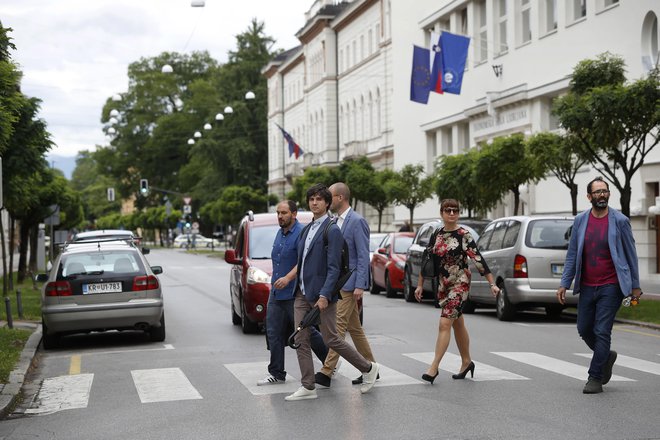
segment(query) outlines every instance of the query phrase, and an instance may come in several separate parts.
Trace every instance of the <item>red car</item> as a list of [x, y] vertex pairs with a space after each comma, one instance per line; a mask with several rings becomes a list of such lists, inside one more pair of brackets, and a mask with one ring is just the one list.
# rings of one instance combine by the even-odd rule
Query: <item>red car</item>
[[371, 264], [372, 283], [371, 294], [377, 294], [385, 288], [387, 298], [395, 297], [399, 291], [403, 291], [403, 280], [406, 257], [406, 252], [412, 243], [415, 234], [412, 232], [397, 232], [387, 234], [372, 257]]

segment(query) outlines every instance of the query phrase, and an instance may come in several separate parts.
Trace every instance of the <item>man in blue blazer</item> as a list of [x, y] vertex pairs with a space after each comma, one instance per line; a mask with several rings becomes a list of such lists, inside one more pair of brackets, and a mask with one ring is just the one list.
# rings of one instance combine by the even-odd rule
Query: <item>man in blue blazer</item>
[[[295, 321], [299, 322], [314, 307], [318, 307], [320, 314], [320, 330], [326, 345], [363, 373], [362, 393], [366, 393], [372, 388], [378, 374], [379, 365], [363, 357], [338, 334], [336, 326], [336, 314], [339, 291], [334, 289], [340, 274], [341, 253], [344, 241], [340, 230], [327, 213], [333, 197], [328, 188], [322, 184], [316, 184], [309, 188], [305, 196], [314, 220], [301, 233], [298, 249], [298, 259], [295, 291], [294, 312]], [[315, 387], [314, 367], [311, 352], [309, 327], [298, 333], [295, 341], [299, 346], [297, 353], [301, 374], [301, 387], [294, 393], [284, 398], [288, 401], [293, 401], [317, 398]], [[327, 247], [323, 237], [326, 227], [328, 234]]]
[[[337, 330], [340, 337], [344, 338], [347, 330], [357, 351], [370, 361], [375, 362], [373, 354], [359, 319], [359, 311], [358, 302], [369, 285], [369, 226], [363, 217], [352, 209], [350, 205], [350, 189], [346, 184], [339, 182], [329, 186], [332, 197], [331, 209], [337, 216], [337, 224], [340, 228], [349, 251], [349, 265], [354, 271], [348, 280], [340, 290], [340, 299], [337, 306]], [[338, 362], [339, 356], [334, 350], [329, 350], [322, 369], [315, 376], [316, 383], [329, 388], [331, 379]], [[353, 384], [362, 384], [362, 376], [353, 380]]]
[[603, 391], [602, 385], [607, 384], [610, 380], [617, 353], [611, 350], [611, 333], [615, 317], [624, 297], [631, 295], [638, 300], [641, 293], [635, 244], [629, 219], [619, 211], [608, 207], [610, 193], [608, 183], [598, 176], [587, 185], [587, 196], [593, 207], [575, 217], [560, 286], [557, 291], [559, 303], [564, 304], [566, 291], [574, 281], [573, 295], [579, 293], [577, 325], [579, 334], [593, 352], [588, 380], [583, 390], [584, 394], [595, 394]]

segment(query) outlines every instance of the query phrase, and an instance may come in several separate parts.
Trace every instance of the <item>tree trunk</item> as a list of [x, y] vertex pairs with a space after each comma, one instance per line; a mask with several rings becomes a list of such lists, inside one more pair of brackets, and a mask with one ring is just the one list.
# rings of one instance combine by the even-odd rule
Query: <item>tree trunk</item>
[[414, 207], [409, 209], [410, 213], [410, 217], [409, 222], [411, 229], [412, 230], [414, 230], [414, 225], [413, 221], [414, 215]]
[[381, 209], [382, 210], [378, 210], [378, 230], [379, 234], [381, 232], [381, 228], [382, 220], [383, 210]]
[[625, 216], [630, 217], [631, 188], [630, 182], [627, 178], [620, 197], [621, 211]]
[[27, 257], [29, 230], [24, 220], [20, 220], [19, 237], [20, 240], [19, 245], [19, 254], [18, 275], [17, 279], [19, 284], [23, 282], [25, 278], [27, 267]]
[[13, 274], [13, 263], [14, 253], [15, 245], [14, 247], [15, 225], [15, 220], [10, 215], [9, 222], [9, 238], [10, 236], [9, 245], [9, 263], [7, 272], [8, 276], [8, 291], [14, 291]]
[[570, 190], [572, 205], [572, 213], [574, 216], [577, 215], [577, 203], [578, 189], [578, 185], [573, 182], [570, 186]]
[[513, 192], [514, 196], [514, 215], [518, 215], [518, 211], [520, 202], [520, 193], [517, 187], [516, 188], [511, 190]]
[[2, 222], [2, 217], [1, 213], [2, 209], [0, 207], [0, 245], [2, 248], [2, 254], [3, 276], [3, 297], [7, 297], [7, 275], [6, 254], [4, 229]]

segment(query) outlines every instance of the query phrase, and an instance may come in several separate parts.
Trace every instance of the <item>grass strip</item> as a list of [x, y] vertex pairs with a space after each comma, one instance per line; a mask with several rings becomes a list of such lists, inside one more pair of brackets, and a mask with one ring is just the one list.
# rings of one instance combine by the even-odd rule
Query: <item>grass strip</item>
[[0, 328], [0, 353], [3, 353], [0, 357], [0, 383], [7, 383], [10, 374], [13, 370], [18, 362], [21, 353], [25, 344], [32, 332], [30, 330], [18, 329]]

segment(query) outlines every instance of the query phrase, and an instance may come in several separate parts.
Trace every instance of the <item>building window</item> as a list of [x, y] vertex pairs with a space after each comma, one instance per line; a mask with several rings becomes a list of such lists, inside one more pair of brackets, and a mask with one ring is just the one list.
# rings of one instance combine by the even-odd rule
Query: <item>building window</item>
[[642, 63], [645, 71], [651, 71], [660, 61], [660, 54], [659, 49], [660, 45], [660, 41], [658, 29], [658, 17], [651, 11], [649, 11], [644, 20], [642, 26]]
[[506, 8], [507, 0], [498, 0], [496, 4], [496, 20], [497, 24], [496, 33], [497, 31], [496, 38], [497, 43], [496, 45], [495, 52], [498, 54], [506, 53], [508, 51], [507, 38], [507, 10]]
[[[467, 8], [465, 8], [460, 11], [460, 26], [459, 33], [462, 35], [468, 35], [468, 13]], [[447, 25], [447, 30], [450, 30], [449, 26], [449, 22]]]
[[569, 19], [568, 22], [571, 23], [579, 20], [582, 18], [586, 17], [586, 0], [568, 0], [568, 4], [567, 11], [569, 15]]
[[368, 31], [368, 53], [369, 55], [373, 53], [373, 32], [370, 28]]
[[450, 21], [447, 17], [447, 19], [441, 19], [438, 23], [437, 27], [439, 31], [446, 31], [450, 32], [451, 31], [450, 26]]
[[346, 50], [346, 64], [345, 62], [346, 69], [349, 69], [351, 65], [350, 62], [350, 45], [347, 45]]
[[353, 53], [352, 61], [352, 65], [358, 64], [357, 63], [357, 44], [355, 40], [352, 43], [352, 55]]
[[557, 29], [557, 0], [544, 0], [539, 12], [540, 18], [541, 30], [544, 35], [554, 31]]
[[361, 35], [360, 38], [360, 61], [364, 59], [365, 57], [365, 48], [364, 39], [364, 35]]
[[521, 0], [520, 7], [520, 44], [524, 44], [531, 41], [531, 17], [530, 19], [531, 4], [530, 0]]
[[449, 155], [453, 154], [453, 142], [452, 127], [446, 127], [441, 129], [441, 142], [440, 155]]
[[488, 36], [487, 27], [486, 4], [485, 0], [479, 0], [475, 5], [475, 12], [476, 32], [475, 59], [478, 64], [486, 60], [488, 56]]

